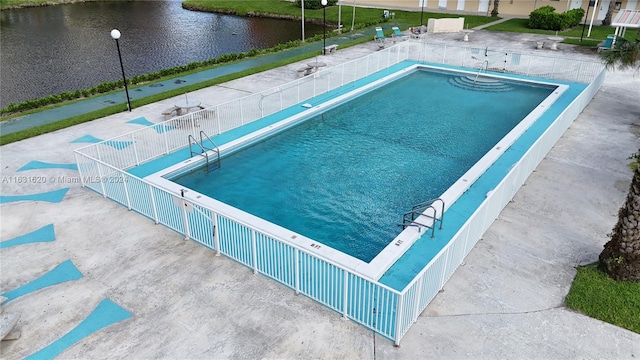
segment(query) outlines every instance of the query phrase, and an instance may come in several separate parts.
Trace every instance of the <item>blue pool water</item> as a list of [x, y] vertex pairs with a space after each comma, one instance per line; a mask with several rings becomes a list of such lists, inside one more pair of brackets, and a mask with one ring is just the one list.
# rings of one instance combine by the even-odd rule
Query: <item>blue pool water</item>
[[331, 109], [290, 129], [251, 145], [222, 159], [221, 168], [209, 174], [201, 170], [173, 178], [175, 182], [296, 232], [367, 262], [374, 258], [401, 230], [399, 224], [403, 214], [415, 204], [439, 196], [449, 187], [544, 99], [553, 91], [555, 87], [501, 81], [489, 86], [490, 91], [476, 91], [451, 84], [462, 77], [457, 74], [419, 70]]

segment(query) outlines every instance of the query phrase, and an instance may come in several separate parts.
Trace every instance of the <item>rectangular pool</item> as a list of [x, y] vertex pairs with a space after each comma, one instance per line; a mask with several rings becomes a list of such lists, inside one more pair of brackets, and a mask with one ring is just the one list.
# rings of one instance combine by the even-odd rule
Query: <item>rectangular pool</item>
[[364, 261], [369, 262], [401, 232], [402, 214], [418, 203], [439, 197], [481, 158], [557, 88], [556, 86], [482, 77], [417, 68], [412, 72], [335, 106], [322, 113], [299, 122], [286, 130], [247, 144], [241, 149], [225, 155], [219, 169], [208, 173], [206, 166], [168, 179], [187, 188], [257, 216]]
[[372, 278], [379, 278], [421, 234], [410, 228], [396, 247], [403, 230], [401, 216], [415, 205], [429, 199], [442, 198], [448, 206], [492, 161], [477, 162], [497, 148], [495, 156], [503, 151], [561, 95], [566, 85], [525, 81], [511, 78], [450, 71], [414, 65], [372, 84], [326, 102], [302, 115], [292, 117], [243, 137], [229, 147], [221, 146], [221, 167], [209, 173], [202, 158], [160, 171], [152, 177], [160, 185], [211, 199], [258, 218], [284, 230], [286, 237]]

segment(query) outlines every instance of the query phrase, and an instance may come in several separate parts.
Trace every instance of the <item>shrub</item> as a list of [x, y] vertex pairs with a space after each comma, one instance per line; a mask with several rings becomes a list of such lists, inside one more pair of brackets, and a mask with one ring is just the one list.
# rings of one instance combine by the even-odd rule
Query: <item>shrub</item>
[[570, 28], [578, 25], [581, 21], [585, 14], [585, 11], [581, 8], [576, 8], [563, 13], [560, 15], [562, 20], [563, 29]]
[[555, 30], [561, 30], [561, 22], [559, 14], [555, 13], [555, 9], [551, 6], [544, 6], [537, 9], [530, 13], [528, 25], [527, 26], [534, 29]]
[[578, 25], [584, 16], [584, 10], [580, 8], [570, 10], [561, 14], [556, 13], [554, 7], [550, 6], [543, 6], [531, 12], [527, 26], [534, 29], [553, 30], [559, 31]]

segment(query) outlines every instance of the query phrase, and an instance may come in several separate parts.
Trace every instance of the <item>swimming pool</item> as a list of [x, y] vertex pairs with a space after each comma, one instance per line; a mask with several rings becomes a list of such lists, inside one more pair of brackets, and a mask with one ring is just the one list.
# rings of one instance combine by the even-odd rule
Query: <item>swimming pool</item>
[[[174, 231], [240, 263], [253, 270], [321, 304], [391, 340], [397, 344], [449, 278], [548, 151], [599, 89], [605, 74], [604, 67], [598, 63], [435, 44], [406, 41], [363, 57], [274, 88], [79, 149], [75, 153], [84, 186]], [[421, 67], [454, 70], [475, 78], [479, 70], [464, 67], [479, 65], [476, 57], [481, 50], [487, 59], [483, 67], [500, 70], [491, 74], [492, 78], [559, 85], [554, 91], [442, 194], [446, 207], [445, 226], [434, 239], [424, 235], [425, 227], [407, 227], [369, 263], [168, 180], [162, 176], [186, 172], [203, 164], [202, 156], [191, 157], [186, 136], [197, 136], [201, 130], [213, 135], [223, 154], [233, 152], [250, 142], [291, 127], [303, 120], [331, 109], [348, 98], [355, 97]], [[103, 179], [94, 183], [84, 179]]]
[[257, 216], [364, 261], [369, 262], [401, 232], [402, 214], [418, 203], [439, 197], [483, 156], [555, 90], [557, 86], [522, 82], [506, 79], [493, 79], [418, 67], [402, 76], [350, 99], [310, 118], [302, 120], [287, 130], [249, 144], [223, 157], [221, 167], [210, 173], [205, 168], [168, 179], [185, 187]]

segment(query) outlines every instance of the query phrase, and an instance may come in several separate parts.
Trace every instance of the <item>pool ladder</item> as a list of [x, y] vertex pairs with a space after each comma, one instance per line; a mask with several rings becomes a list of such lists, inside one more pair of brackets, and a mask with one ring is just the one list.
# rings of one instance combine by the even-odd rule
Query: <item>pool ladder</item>
[[[206, 160], [206, 167], [207, 173], [213, 170], [220, 168], [220, 153], [219, 149], [216, 145], [204, 131], [200, 131], [199, 135], [200, 139], [199, 143], [192, 135], [188, 136], [189, 147], [190, 151], [190, 157], [193, 157], [195, 155], [199, 155], [203, 156]], [[205, 146], [204, 142], [205, 138], [212, 144], [213, 148], [209, 148]], [[196, 148], [194, 151], [194, 147]]]
[[478, 71], [476, 75], [473, 84], [474, 82], [474, 86], [475, 85], [482, 70], [484, 69], [485, 73], [485, 75], [488, 69], [488, 60], [484, 60], [483, 64], [480, 66]]
[[[419, 230], [424, 227], [432, 230], [431, 238], [435, 237], [435, 228], [437, 223], [440, 223], [439, 229], [442, 230], [444, 210], [445, 205], [443, 199], [437, 198], [420, 203], [413, 206], [412, 210], [403, 214], [402, 223], [398, 225], [403, 227], [403, 230], [410, 226], [418, 227]], [[441, 204], [440, 210], [440, 214], [438, 217], [438, 212], [435, 206], [436, 202]], [[425, 219], [429, 219], [426, 222], [431, 224], [425, 224], [422, 220]]]

